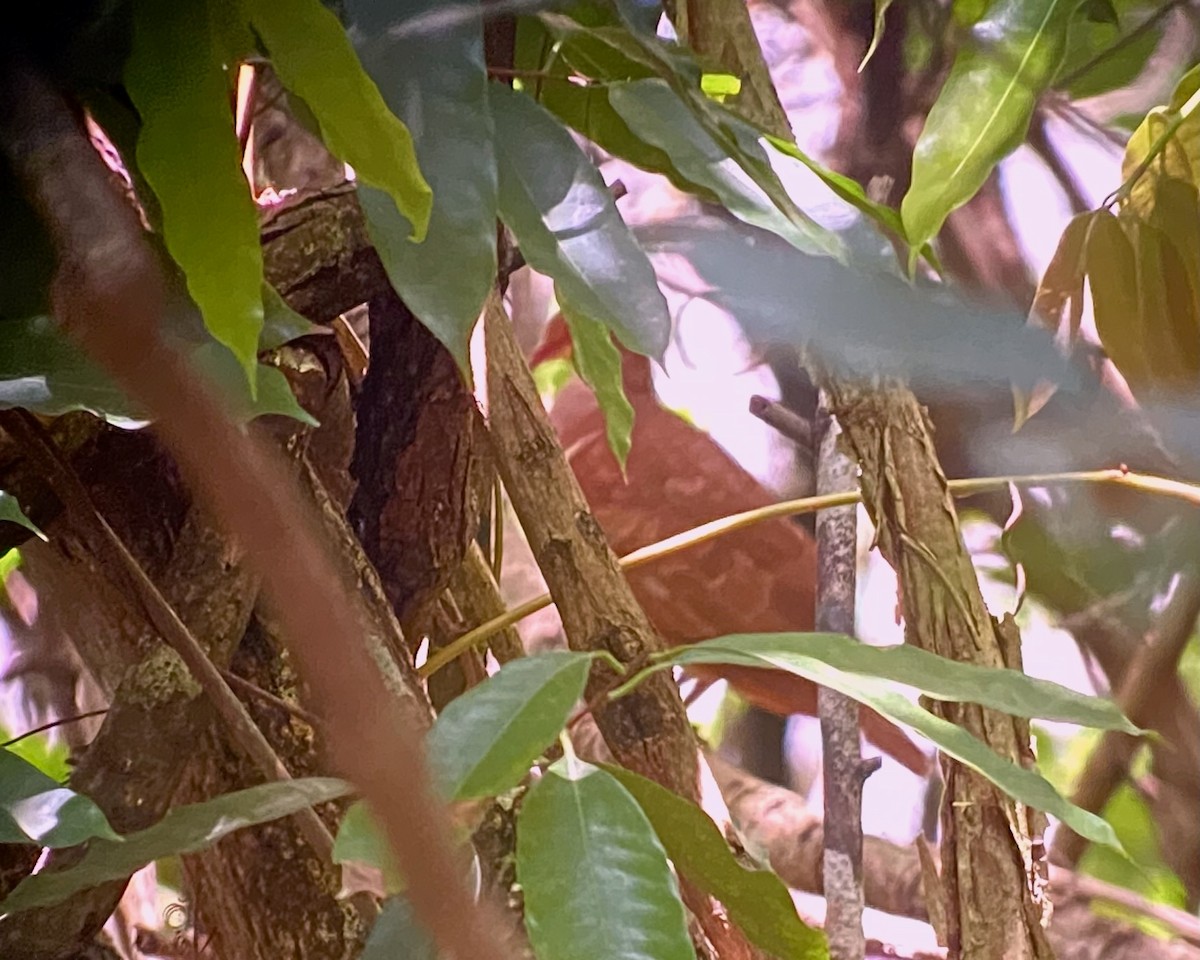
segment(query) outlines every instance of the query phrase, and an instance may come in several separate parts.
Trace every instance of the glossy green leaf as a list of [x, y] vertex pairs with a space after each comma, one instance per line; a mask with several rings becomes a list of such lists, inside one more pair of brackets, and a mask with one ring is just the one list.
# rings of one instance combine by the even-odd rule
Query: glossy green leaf
[[552, 651], [512, 661], [481, 684], [452, 701], [439, 716], [427, 738], [427, 750], [436, 780], [446, 798], [452, 801], [496, 795], [514, 787], [526, 776], [533, 762], [558, 736], [585, 687], [592, 656], [569, 651]]
[[635, 412], [624, 392], [621, 354], [612, 341], [610, 332], [600, 323], [578, 314], [568, 306], [562, 311], [572, 340], [572, 357], [580, 376], [593, 392], [605, 420], [607, 441], [623, 471], [631, 446]]
[[929, 114], [914, 151], [911, 184], [900, 209], [909, 242], [918, 249], [937, 235], [948, 214], [974, 196], [999, 161], [1022, 142], [1037, 101], [1056, 75], [1065, 52], [1069, 25], [1080, 0], [994, 0], [985, 14], [968, 30], [937, 100]]
[[1112, 701], [1085, 695], [1050, 681], [1033, 678], [1017, 670], [993, 668], [947, 659], [906, 643], [887, 646], [871, 646], [841, 634], [809, 633], [805, 634], [750, 634], [732, 635], [688, 646], [680, 655], [690, 663], [735, 662], [748, 666], [773, 667], [802, 674], [818, 662], [838, 671], [893, 681], [914, 687], [927, 696], [940, 701], [977, 703], [1018, 717], [1052, 720], [1136, 735], [1144, 732], [1130, 722]]
[[30, 843], [53, 848], [70, 847], [99, 837], [118, 843], [121, 839], [112, 829], [103, 813], [89, 798], [65, 787], [42, 772], [31, 763], [7, 749], [0, 747], [0, 843]]
[[[497, 273], [497, 177], [480, 20], [465, 19], [429, 35], [397, 37], [389, 30], [401, 13], [414, 18], [441, 6], [439, 0], [411, 0], [399, 6], [383, 0], [346, 0], [344, 5], [364, 64], [388, 106], [412, 131], [422, 172], [434, 191], [427, 236], [422, 244], [409, 243], [407, 225], [381, 192], [365, 185], [358, 189], [369, 232], [393, 287], [418, 319], [448, 348], [463, 370], [467, 370], [469, 337]], [[462, 5], [469, 10], [475, 0]]]
[[[889, 720], [922, 733], [947, 754], [978, 772], [1015, 799], [1056, 817], [1087, 839], [1120, 849], [1120, 845], [1110, 826], [1103, 819], [1068, 802], [1046, 779], [1003, 758], [963, 728], [944, 720], [910, 701], [878, 676], [844, 670], [813, 656], [785, 648], [793, 645], [753, 635], [718, 639], [672, 651], [667, 662], [685, 666], [691, 663], [730, 663], [787, 670], [864, 703]], [[958, 699], [1016, 700], [1006, 689], [1003, 698], [972, 681], [969, 697], [959, 674], [940, 668], [936, 676], [923, 679], [919, 687], [936, 697]], [[858, 664], [888, 664], [890, 655], [841, 660], [849, 655], [844, 651], [836, 653], [840, 661]], [[906, 655], [890, 660], [898, 666], [887, 666], [893, 676], [907, 676], [912, 670]], [[766, 648], [773, 642], [786, 649], [773, 653]], [[1055, 705], [1063, 707], [1067, 701], [1059, 695]], [[970, 669], [971, 665], [953, 664]], [[1067, 711], [1055, 709], [1055, 714]]]
[[506, 225], [512, 230], [529, 265], [554, 279], [559, 302], [613, 330], [627, 347], [661, 359], [670, 336], [670, 320], [666, 303], [648, 259], [622, 220], [611, 194], [593, 165], [555, 118], [526, 96], [495, 84], [490, 92], [497, 125], [496, 141], [500, 180], [500, 214]]
[[630, 793], [608, 773], [571, 758], [555, 763], [531, 789], [521, 807], [517, 828], [517, 878], [524, 892], [525, 919], [531, 945], [539, 960], [694, 960], [684, 909], [664, 850], [645, 814]]
[[22, 509], [16, 497], [0, 488], [0, 522], [9, 522], [23, 527], [37, 536], [44, 541], [48, 539], [45, 535], [29, 518]]
[[245, 371], [253, 393], [257, 347], [263, 320], [262, 290], [263, 268], [257, 213], [241, 168], [241, 156], [233, 125], [222, 41], [215, 22], [226, 9], [214, 0], [180, 4], [162, 0], [138, 0], [134, 4], [133, 47], [125, 70], [125, 85], [142, 119], [136, 161], [161, 206], [163, 235], [168, 249], [187, 277], [187, 287], [214, 338], [231, 349]]
[[826, 248], [823, 238], [815, 238], [812, 224], [790, 220], [724, 147], [713, 140], [698, 118], [663, 80], [652, 79], [613, 85], [609, 91], [609, 101], [635, 135], [669, 155], [673, 163], [689, 181], [699, 184], [715, 195], [728, 210], [743, 221], [776, 233], [804, 252], [821, 252]]
[[121, 842], [99, 839], [91, 841], [86, 854], [77, 865], [65, 870], [28, 876], [0, 905], [0, 913], [14, 913], [62, 902], [79, 892], [109, 881], [127, 877], [154, 860], [205, 850], [237, 830], [285, 817], [311, 806], [339, 799], [353, 792], [349, 784], [333, 778], [306, 778], [266, 784], [222, 795], [212, 800], [174, 808], [154, 826], [125, 836]]
[[439, 955], [435, 945], [423, 926], [417, 921], [410, 902], [402, 896], [393, 896], [386, 901], [374, 925], [359, 960], [438, 960]]
[[389, 109], [376, 85], [364, 70], [345, 31], [334, 13], [317, 0], [241, 0], [247, 15], [269, 51], [274, 66], [285, 86], [302, 98], [318, 122], [325, 141], [332, 153], [352, 166], [359, 180], [386, 193], [410, 224], [412, 239], [420, 242], [426, 235], [432, 203], [432, 190], [421, 174], [410, 130]]
[[825, 936], [801, 921], [786, 885], [771, 871], [744, 868], [737, 860], [713, 820], [697, 806], [648, 779], [621, 767], [605, 765], [603, 769], [620, 782], [633, 796], [647, 816], [675, 867], [693, 884], [722, 903], [731, 919], [753, 943], [777, 957], [793, 960], [823, 960], [830, 955]]

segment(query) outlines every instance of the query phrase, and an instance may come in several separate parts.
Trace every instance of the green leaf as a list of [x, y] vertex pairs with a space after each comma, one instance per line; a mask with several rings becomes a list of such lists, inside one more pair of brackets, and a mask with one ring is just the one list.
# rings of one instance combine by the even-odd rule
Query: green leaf
[[435, 945], [423, 926], [417, 921], [410, 902], [402, 896], [393, 896], [386, 901], [374, 925], [359, 960], [438, 960], [438, 953]]
[[650, 263], [621, 218], [614, 201], [598, 172], [557, 120], [526, 96], [494, 84], [490, 96], [497, 122], [496, 144], [500, 178], [500, 214], [517, 238], [521, 250], [530, 265], [554, 279], [559, 302], [613, 330], [627, 347], [661, 360], [670, 334], [670, 316]]
[[[48, 540], [44, 533], [29, 519], [22, 509], [16, 497], [0, 488], [0, 522], [7, 522], [16, 524], [23, 527], [37, 536], [44, 541]], [[0, 584], [4, 578], [0, 576]]]
[[302, 97], [320, 126], [322, 135], [331, 152], [352, 166], [359, 181], [383, 191], [411, 225], [412, 240], [420, 242], [426, 235], [434, 195], [422, 175], [409, 129], [389, 109], [374, 82], [367, 76], [338, 18], [318, 0], [241, 0], [254, 29], [258, 32], [271, 55], [273, 65], [286, 87]]
[[[733, 634], [689, 646], [679, 655], [691, 663], [735, 663], [753, 667], [776, 668], [802, 675], [823, 665], [837, 671], [893, 681], [913, 687], [937, 701], [977, 703], [1018, 717], [1044, 719], [1137, 735], [1145, 733], [1129, 721], [1112, 701], [1079, 693], [1051, 681], [1036, 679], [1016, 670], [995, 668], [944, 658], [907, 643], [875, 647], [841, 634], [811, 633]], [[685, 662], [672, 653], [672, 662]]]
[[339, 799], [352, 792], [351, 786], [343, 781], [331, 778], [307, 778], [266, 784], [222, 795], [212, 800], [174, 808], [155, 826], [125, 836], [122, 842], [100, 839], [92, 840], [82, 861], [70, 869], [26, 877], [0, 906], [0, 913], [14, 913], [62, 902], [79, 892], [109, 881], [127, 877], [154, 860], [207, 849], [224, 837], [237, 830], [285, 817], [311, 806]]
[[[124, 427], [146, 421], [146, 413], [129, 400], [111, 379], [60, 333], [54, 321], [45, 315], [18, 320], [0, 320], [0, 408], [20, 407], [51, 417], [82, 409]], [[289, 416], [311, 424], [315, 422], [298, 404], [283, 374], [275, 368], [255, 362], [256, 391], [253, 397], [241, 365], [228, 349], [203, 335], [197, 341], [186, 335], [171, 337], [187, 352], [198, 371], [211, 381], [233, 414], [241, 420], [272, 413]]]
[[568, 651], [553, 651], [514, 660], [478, 686], [452, 701], [441, 713], [427, 737], [427, 750], [437, 783], [448, 800], [455, 801], [500, 794], [519, 783], [532, 764], [560, 732], [584, 689], [592, 655]]
[[[1117, 13], [1118, 18], [1087, 19], [1074, 24], [1070, 31], [1066, 53], [1054, 86], [1064, 90], [1075, 100], [1090, 98], [1130, 85], [1146, 69], [1150, 57], [1161, 41], [1166, 19], [1162, 18], [1147, 30], [1140, 27], [1156, 8], [1156, 4], [1124, 1]], [[1142, 32], [1111, 55], [1100, 56], [1138, 29]]]
[[329, 328], [313, 323], [289, 306], [270, 284], [264, 282], [262, 290], [264, 309], [264, 324], [259, 345], [261, 351], [273, 350], [300, 337], [317, 334], [329, 334]]
[[977, 193], [998, 162], [1022, 142], [1037, 101], [1055, 76], [1065, 53], [1069, 24], [1080, 0], [994, 0], [985, 15], [970, 28], [914, 149], [911, 184], [900, 209], [909, 242], [918, 249], [937, 235], [947, 216]]
[[648, 779], [621, 767], [604, 765], [603, 769], [620, 782], [633, 796], [647, 816], [675, 867], [693, 884], [722, 903], [732, 920], [753, 943], [775, 956], [792, 960], [823, 960], [829, 956], [826, 938], [821, 932], [807, 926], [799, 917], [788, 889], [778, 876], [768, 871], [747, 869], [737, 862], [713, 820], [695, 805]]
[[569, 306], [564, 308], [563, 314], [571, 335], [573, 360], [581, 378], [592, 390], [605, 420], [608, 443], [623, 471], [631, 448], [635, 412], [624, 392], [621, 355], [618, 348], [613, 344], [610, 333], [602, 324], [577, 314]]
[[[636, 136], [656, 147], [672, 158], [673, 163], [689, 181], [699, 184], [716, 196], [729, 211], [745, 222], [774, 232], [804, 252], [823, 252], [826, 247], [823, 239], [814, 236], [813, 224], [790, 220], [725, 148], [713, 140], [699, 119], [662, 80], [652, 79], [612, 85], [608, 100]], [[744, 130], [745, 139], [753, 141], [753, 133]]]
[[89, 798], [64, 787], [29, 762], [8, 749], [0, 747], [0, 843], [34, 843], [40, 846], [55, 848], [69, 847], [97, 838], [120, 841], [120, 837], [114, 832], [103, 813]]
[[340, 865], [349, 862], [362, 863], [378, 869], [382, 872], [386, 890], [393, 895], [405, 889], [404, 879], [396, 865], [386, 836], [364, 800], [358, 800], [349, 806], [339, 826], [332, 853], [333, 862]]
[[684, 177], [668, 154], [635, 135], [609, 101], [610, 86], [606, 83], [578, 84], [568, 79], [573, 73], [563, 49], [574, 59], [585, 58], [592, 62], [590, 73], [608, 77], [625, 77], [632, 74], [645, 78], [655, 76], [650, 69], [635, 64], [614, 48], [584, 35], [564, 44], [556, 43], [539, 20], [522, 17], [518, 23], [516, 64], [518, 69], [545, 75], [544, 79], [526, 86], [530, 93], [548, 110], [583, 136], [609, 153], [642, 169], [662, 174], [678, 189], [714, 203], [718, 200], [707, 190]]
[[517, 878], [524, 892], [526, 928], [538, 960], [695, 960], [683, 906], [663, 848], [645, 814], [627, 790], [607, 772], [567, 758], [552, 766], [530, 791], [521, 808], [517, 828]]
[[[408, 242], [407, 226], [380, 192], [364, 186], [358, 189], [370, 236], [394, 288], [417, 318], [446, 346], [464, 371], [468, 370], [469, 337], [497, 273], [497, 178], [480, 20], [464, 19], [431, 35], [396, 37], [390, 31], [397, 14], [396, 5], [385, 0], [346, 0], [344, 5], [358, 43], [360, 57], [389, 107], [411, 129], [422, 170], [434, 193], [426, 240], [419, 245]], [[400, 7], [409, 16], [420, 16], [441, 6], [439, 0], [411, 0]], [[468, 10], [477, 5], [477, 0], [459, 5]]]
[[[1016, 800], [1055, 816], [1086, 839], [1121, 850], [1120, 845], [1109, 824], [1097, 816], [1070, 803], [1044, 778], [1003, 758], [964, 729], [937, 716], [913, 703], [878, 677], [844, 671], [815, 658], [792, 653], [785, 656], [762, 657], [739, 649], [741, 638], [736, 646], [724, 639], [721, 646], [708, 642], [673, 651], [665, 662], [685, 666], [691, 663], [734, 663], [750, 666], [771, 666], [791, 672], [842, 693], [870, 707], [886, 718], [923, 734], [936, 744], [943, 752], [978, 772]], [[940, 688], [942, 697], [948, 693], [944, 679], [936, 683], [926, 681], [925, 685]]]
[[731, 96], [737, 96], [741, 91], [742, 84], [740, 78], [726, 73], [704, 73], [701, 78], [701, 91], [707, 96], [714, 98], [719, 102], [723, 102], [724, 98]]
[[263, 266], [256, 210], [241, 167], [240, 151], [234, 128], [218, 18], [228, 12], [215, 0], [181, 4], [162, 0], [138, 0], [134, 4], [133, 48], [126, 65], [125, 85], [142, 119], [136, 161], [161, 206], [165, 244], [187, 277], [187, 287], [214, 338], [231, 349], [245, 371], [251, 392], [263, 314], [262, 296]]
[[[1140, 172], [1140, 178], [1134, 182], [1122, 209], [1148, 219], [1154, 207], [1159, 181], [1174, 178], [1200, 187], [1200, 111], [1194, 110], [1181, 118], [1180, 113], [1200, 88], [1200, 65], [1191, 70], [1178, 82], [1168, 106], [1151, 110], [1129, 138], [1122, 164], [1122, 175], [1128, 181]], [[1150, 164], [1143, 172], [1141, 167], [1155, 151]], [[1169, 133], [1170, 137], [1161, 145], [1158, 140]]]

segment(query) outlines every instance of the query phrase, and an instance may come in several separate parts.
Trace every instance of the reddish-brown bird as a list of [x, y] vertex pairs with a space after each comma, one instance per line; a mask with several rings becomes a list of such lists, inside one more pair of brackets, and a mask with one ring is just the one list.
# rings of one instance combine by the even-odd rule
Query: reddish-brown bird
[[[653, 386], [650, 360], [623, 350], [624, 390], [635, 412], [633, 440], [624, 478], [607, 442], [604, 418], [589, 388], [574, 379], [556, 395], [550, 416], [578, 481], [614, 551], [621, 555], [731, 513], [758, 508], [774, 502], [772, 495], [708, 436], [659, 404]], [[735, 633], [805, 631], [813, 629], [816, 575], [816, 542], [794, 522], [780, 519], [765, 522], [631, 570], [627, 576], [637, 598], [668, 645], [678, 645]], [[703, 682], [722, 678], [748, 702], [777, 715], [817, 715], [817, 687], [809, 680], [781, 671], [735, 666], [696, 666], [688, 671]], [[860, 717], [866, 738], [914, 772], [924, 774], [929, 761], [902, 731], [865, 707]], [[532, 359], [534, 363], [571, 354], [571, 339], [561, 316], [554, 317]]]

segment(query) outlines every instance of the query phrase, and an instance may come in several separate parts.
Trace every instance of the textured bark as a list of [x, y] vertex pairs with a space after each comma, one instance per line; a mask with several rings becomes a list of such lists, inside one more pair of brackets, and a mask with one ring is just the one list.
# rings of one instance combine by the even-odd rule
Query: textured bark
[[[608, 650], [624, 664], [634, 664], [665, 647], [638, 604], [578, 486], [549, 421], [497, 294], [491, 296], [485, 308], [490, 428], [497, 464], [514, 508], [560, 612], [572, 650]], [[623, 764], [689, 799], [698, 800], [696, 742], [672, 678], [661, 673], [639, 686], [635, 692], [598, 710], [597, 721], [614, 756]], [[607, 690], [613, 679], [611, 670], [598, 665], [593, 671], [587, 693], [590, 700]]]
[[[876, 527], [880, 551], [897, 572], [907, 642], [946, 658], [988, 666], [1021, 669], [1018, 634], [1010, 616], [1001, 623], [991, 618], [981, 595], [972, 561], [963, 543], [954, 507], [934, 452], [925, 413], [910, 392], [901, 387], [868, 391], [831, 383], [832, 409], [843, 427], [847, 444], [860, 465], [863, 501]], [[943, 803], [942, 874], [951, 957], [1011, 959], [1051, 956], [1042, 928], [1044, 906], [1035, 894], [1036, 874], [1030, 844], [1039, 831], [1032, 813], [973, 772], [948, 759], [942, 763], [947, 788]], [[1018, 764], [1032, 765], [1028, 722], [969, 704], [936, 703], [935, 712], [967, 729], [1004, 757]]]
[[[57, 555], [51, 564], [67, 575], [72, 592], [79, 591], [92, 602], [82, 605], [52, 591], [45, 601], [59, 605], [58, 616], [70, 636], [88, 637], [82, 648], [88, 671], [116, 693], [104, 724], [70, 778], [70, 785], [95, 800], [118, 831], [126, 832], [152, 825], [166, 810], [199, 730], [211, 724], [212, 714], [178, 657], [165, 647], [128, 590], [127, 581], [115, 567], [109, 546], [98, 539], [94, 522], [71, 509], [49, 529], [61, 533], [41, 550]], [[257, 591], [257, 580], [243, 569], [239, 553], [202, 513], [177, 503], [163, 517], [185, 517], [177, 530], [145, 520], [144, 508], [122, 488], [130, 480], [104, 463], [88, 464], [92, 469], [90, 489], [98, 503], [107, 503], [109, 520], [127, 535], [127, 542], [159, 575], [159, 589], [194, 632], [203, 637], [216, 664], [226, 663], [244, 629]], [[29, 958], [61, 956], [91, 941], [121, 896], [124, 881], [91, 890], [56, 907], [15, 915], [0, 922], [0, 950]], [[155, 455], [142, 463], [151, 465], [135, 489], [144, 492], [162, 464]], [[51, 857], [51, 866], [73, 863], [79, 852], [66, 850]], [[130, 446], [144, 445], [146, 438], [139, 437]], [[120, 448], [120, 434], [110, 438]]]
[[461, 564], [479, 526], [481, 509], [491, 488], [483, 425], [475, 400], [450, 353], [390, 290], [370, 300], [370, 361], [357, 406], [358, 427], [353, 470], [358, 486], [350, 511], [352, 525], [382, 579], [387, 594], [405, 630], [417, 636], [429, 604], [446, 588], [453, 573]]
[[[824, 890], [827, 906], [825, 925], [832, 960], [859, 960], [866, 950], [863, 929], [862, 798], [864, 779], [878, 766], [864, 763], [861, 752], [858, 704], [843, 694], [821, 687], [818, 692], [818, 712], [821, 721], [825, 839], [823, 856]], [[815, 629], [854, 636], [857, 556], [856, 506], [823, 510], [817, 515], [818, 573]], [[817, 473], [817, 495], [830, 494], [855, 489], [855, 465], [838, 446], [839, 428], [828, 416], [821, 402], [825, 430], [819, 446]]]

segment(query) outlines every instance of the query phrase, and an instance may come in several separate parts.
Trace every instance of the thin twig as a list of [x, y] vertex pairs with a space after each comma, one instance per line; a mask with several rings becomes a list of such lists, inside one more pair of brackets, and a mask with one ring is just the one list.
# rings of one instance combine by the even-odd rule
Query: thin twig
[[[771, 519], [792, 517], [825, 509], [859, 503], [862, 495], [859, 491], [840, 493], [789, 500], [720, 518], [633, 551], [620, 559], [621, 568], [629, 570]], [[953, 496], [961, 498], [1008, 488], [1010, 484], [1025, 487], [1064, 484], [1112, 484], [1129, 487], [1148, 493], [1181, 499], [1200, 507], [1200, 487], [1172, 479], [1117, 469], [948, 480], [947, 487]], [[417, 671], [423, 677], [428, 677], [477, 643], [551, 605], [553, 601], [548, 593], [525, 602], [467, 632], [431, 657]]]
[[[818, 712], [821, 728], [824, 799], [823, 884], [827, 907], [825, 926], [832, 960], [859, 960], [865, 953], [864, 929], [862, 796], [867, 770], [862, 759], [858, 703], [840, 692], [818, 687]], [[850, 505], [821, 511], [817, 514], [818, 572], [815, 630], [854, 635], [857, 555], [856, 507]], [[817, 456], [817, 493], [832, 493], [852, 490], [856, 485], [856, 465], [838, 446], [839, 427], [829, 412], [827, 392], [819, 391], [818, 422], [824, 426]]]
[[812, 427], [807, 420], [783, 404], [755, 394], [749, 400], [749, 412], [803, 449], [811, 451], [813, 442]]
[[8, 748], [28, 738], [43, 732], [98, 716], [106, 715], [109, 709], [105, 708], [90, 711], [51, 721], [29, 730], [0, 744], [0, 748]]
[[[178, 655], [215, 708], [236, 743], [262, 774], [272, 781], [287, 781], [292, 778], [272, 747], [191, 632], [97, 508], [73, 467], [63, 457], [53, 439], [34, 416], [21, 408], [0, 412], [0, 423], [45, 474], [51, 489], [94, 537], [93, 549], [103, 551], [154, 629]], [[306, 839], [320, 858], [332, 863], [333, 837], [314, 812], [307, 808], [294, 816]]]
[[1068, 198], [1073, 214], [1077, 215], [1088, 211], [1091, 207], [1074, 173], [1067, 164], [1065, 158], [1051, 140], [1046, 122], [1046, 112], [1040, 109], [1035, 112], [1027, 138], [1031, 147], [1047, 166]]
[[296, 704], [291, 703], [229, 670], [221, 670], [221, 675], [232, 688], [285, 712], [297, 718], [315, 729], [319, 729], [322, 721], [315, 714]]

